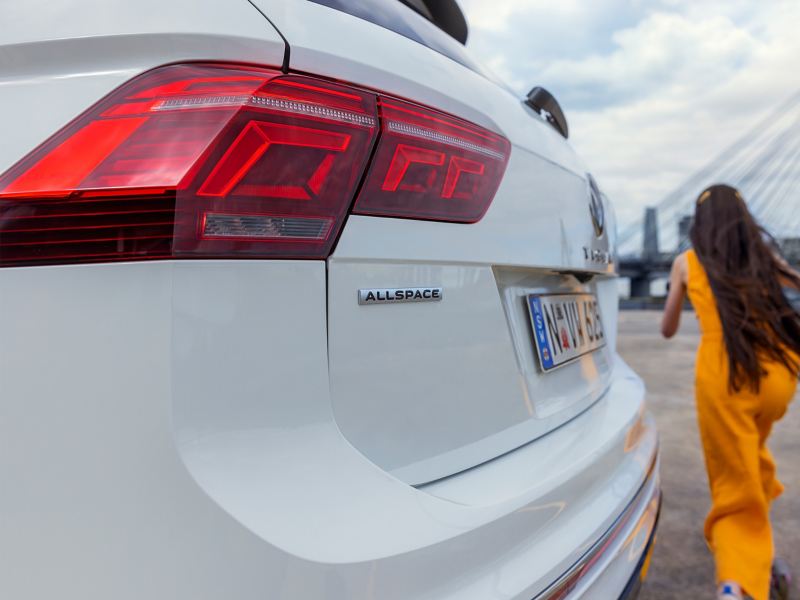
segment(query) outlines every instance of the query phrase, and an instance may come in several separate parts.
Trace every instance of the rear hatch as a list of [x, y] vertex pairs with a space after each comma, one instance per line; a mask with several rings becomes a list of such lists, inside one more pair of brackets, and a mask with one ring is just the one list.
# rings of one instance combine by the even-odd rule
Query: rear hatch
[[[449, 113], [503, 135], [511, 142], [510, 157], [498, 192], [483, 218], [474, 224], [350, 215], [328, 265], [329, 366], [333, 409], [341, 432], [370, 460], [408, 483], [421, 484], [464, 470], [531, 442], [583, 411], [603, 394], [610, 380], [616, 311], [616, 287], [608, 260], [613, 223], [592, 222], [592, 191], [586, 171], [564, 139], [510, 93], [480, 72], [467, 55], [460, 56], [444, 40], [436, 50], [419, 38], [450, 39], [437, 28], [398, 1], [404, 20], [426, 34], [415, 39], [365, 19], [310, 1], [255, 0], [287, 40], [290, 48], [290, 69], [334, 78]], [[592, 350], [556, 366], [537, 350], [529, 297], [545, 297], [533, 302], [554, 320], [546, 334], [551, 354]], [[441, 301], [359, 304], [359, 293], [414, 289], [441, 290]]]

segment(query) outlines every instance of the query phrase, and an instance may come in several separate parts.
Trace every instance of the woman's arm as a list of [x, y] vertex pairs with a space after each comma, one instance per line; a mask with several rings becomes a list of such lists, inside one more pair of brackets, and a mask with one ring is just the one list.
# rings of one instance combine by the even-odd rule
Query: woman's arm
[[666, 338], [672, 338], [679, 329], [681, 315], [686, 294], [688, 278], [688, 266], [686, 256], [684, 252], [675, 259], [671, 268], [669, 290], [662, 319], [661, 328], [661, 333]]

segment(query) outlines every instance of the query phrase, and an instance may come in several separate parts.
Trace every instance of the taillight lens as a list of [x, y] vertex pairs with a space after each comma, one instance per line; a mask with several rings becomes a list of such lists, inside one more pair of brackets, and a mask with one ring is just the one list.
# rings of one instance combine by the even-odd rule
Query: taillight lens
[[394, 99], [380, 98], [381, 139], [365, 183], [353, 210], [361, 214], [473, 223], [481, 219], [487, 210], [500, 184], [509, 156], [509, 143], [505, 138], [470, 123], [436, 111]]
[[175, 65], [154, 70], [132, 80], [86, 112], [0, 178], [0, 265], [83, 262], [188, 256], [325, 257], [329, 253], [366, 166], [377, 132], [376, 99], [372, 94], [302, 76], [284, 76], [271, 70], [213, 65]]
[[[353, 211], [363, 214], [472, 223], [483, 217], [499, 185], [510, 151], [505, 138], [464, 121], [433, 110], [336, 83], [254, 67], [206, 64], [164, 66], [137, 77], [110, 94], [0, 176], [0, 266], [116, 261], [184, 257], [323, 258], [329, 256], [360, 182], [364, 180]], [[378, 137], [374, 158], [365, 180], [364, 173]]]

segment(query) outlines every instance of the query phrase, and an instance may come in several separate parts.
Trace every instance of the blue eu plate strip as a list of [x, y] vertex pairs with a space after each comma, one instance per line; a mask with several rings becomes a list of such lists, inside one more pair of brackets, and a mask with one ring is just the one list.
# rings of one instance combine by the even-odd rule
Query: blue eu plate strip
[[553, 367], [553, 356], [545, 329], [545, 325], [540, 298], [536, 296], [527, 296], [532, 317], [532, 321], [536, 338], [536, 343], [542, 367], [546, 370]]

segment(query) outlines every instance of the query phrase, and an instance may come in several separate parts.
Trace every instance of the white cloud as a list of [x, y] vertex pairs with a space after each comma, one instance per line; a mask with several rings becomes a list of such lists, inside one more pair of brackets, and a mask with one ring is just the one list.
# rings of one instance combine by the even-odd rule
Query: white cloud
[[614, 32], [611, 37], [617, 48], [611, 54], [593, 55], [579, 59], [555, 60], [544, 69], [543, 77], [570, 91], [572, 96], [577, 96], [574, 102], [587, 107], [623, 103], [665, 92], [682, 94], [686, 92], [707, 89], [707, 84], [726, 80], [737, 72], [742, 63], [746, 62], [755, 50], [756, 42], [748, 32], [737, 27], [725, 17], [714, 17], [698, 21], [679, 14], [655, 13], [640, 21], [635, 27]]
[[[521, 3], [517, 0], [493, 0], [491, 3], [484, 0], [474, 0], [470, 2], [464, 2], [471, 28], [474, 23], [481, 31], [504, 31], [508, 26], [509, 21], [513, 14], [519, 10]], [[531, 3], [531, 9], [535, 8], [534, 3]]]
[[658, 0], [545, 3], [541, 0], [461, 0], [471, 27], [469, 44], [474, 52], [521, 94], [539, 83], [554, 92], [567, 112], [573, 142], [616, 204], [622, 222], [638, 217], [644, 206], [656, 203], [735, 140], [771, 108], [800, 88], [800, 35], [796, 32], [800, 17], [800, 1], [712, 0]]

